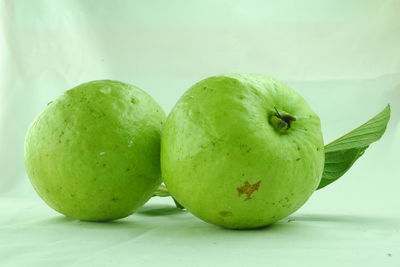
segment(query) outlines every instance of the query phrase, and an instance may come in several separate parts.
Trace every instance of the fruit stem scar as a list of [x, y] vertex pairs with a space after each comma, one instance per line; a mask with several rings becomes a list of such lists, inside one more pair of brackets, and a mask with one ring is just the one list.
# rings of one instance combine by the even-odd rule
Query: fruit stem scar
[[277, 131], [280, 133], [286, 133], [291, 127], [291, 123], [292, 121], [296, 121], [296, 118], [288, 114], [281, 115], [277, 108], [275, 107], [274, 106], [275, 111], [275, 115], [274, 113], [270, 118], [270, 123], [275, 129]]
[[284, 115], [281, 115], [275, 106], [274, 108], [276, 112], [275, 116], [282, 120], [283, 123], [284, 121], [287, 125], [289, 130], [291, 124], [292, 121], [296, 121], [296, 118], [288, 114]]
[[249, 200], [252, 199], [251, 195], [255, 192], [253, 191], [258, 191], [261, 181], [260, 179], [259, 181], [254, 184], [251, 184], [247, 181], [245, 181], [243, 186], [237, 188], [238, 193], [239, 197], [243, 194], [246, 194], [246, 196], [245, 200]]

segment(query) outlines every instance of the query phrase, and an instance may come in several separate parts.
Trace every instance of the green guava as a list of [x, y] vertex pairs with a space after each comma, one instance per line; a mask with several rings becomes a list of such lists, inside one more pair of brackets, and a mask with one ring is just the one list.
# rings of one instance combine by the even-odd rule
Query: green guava
[[151, 197], [153, 192], [161, 182], [160, 165], [159, 160], [161, 130], [165, 115], [159, 105], [147, 94], [139, 88], [118, 81], [102, 80], [85, 83], [67, 91], [57, 99], [49, 104], [45, 110], [37, 117], [28, 130], [25, 141], [25, 164], [27, 173], [33, 186], [42, 199], [52, 208], [69, 217], [91, 221], [104, 221], [122, 218], [131, 214]]
[[161, 145], [161, 163], [162, 177], [171, 195], [194, 215], [207, 222], [228, 228], [238, 229], [262, 227], [273, 223], [289, 215], [301, 207], [315, 190], [320, 181], [324, 165], [324, 146], [319, 117], [311, 109], [305, 100], [296, 92], [273, 78], [259, 74], [230, 74], [221, 76], [210, 77], [197, 83], [186, 92], [177, 103], [167, 118], [163, 131]]

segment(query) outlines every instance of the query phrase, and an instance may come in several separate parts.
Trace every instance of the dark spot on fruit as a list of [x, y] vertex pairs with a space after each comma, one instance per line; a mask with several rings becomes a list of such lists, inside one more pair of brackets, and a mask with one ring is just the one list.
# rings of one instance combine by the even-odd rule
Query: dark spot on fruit
[[221, 211], [220, 214], [223, 218], [224, 217], [233, 216], [233, 213], [229, 211]]
[[129, 172], [131, 170], [128, 168], [125, 170]]
[[301, 159], [301, 158], [297, 158], [296, 161], [302, 160]]
[[275, 202], [272, 202], [274, 203], [270, 203], [273, 205], [275, 205]]
[[251, 196], [255, 191], [258, 191], [261, 181], [260, 179], [259, 181], [254, 184], [251, 184], [247, 181], [246, 180], [242, 186], [237, 188], [238, 193], [239, 197], [243, 194], [247, 195], [246, 196], [245, 200], [249, 200], [252, 199]]
[[282, 116], [276, 107], [274, 107], [275, 111], [275, 113], [273, 116], [281, 120], [278, 125], [280, 127], [278, 128], [284, 129], [285, 127], [287, 131], [288, 130], [291, 128], [291, 123], [294, 121], [296, 121], [296, 118], [288, 114], [283, 114]]
[[245, 176], [244, 172], [243, 174], [242, 172], [242, 176]]
[[105, 163], [101, 166], [105, 167], [107, 165]]
[[74, 196], [75, 198], [75, 194], [72, 193], [72, 194], [69, 195], [73, 198]]
[[113, 196], [112, 201], [116, 201], [121, 200], [119, 198], [115, 197], [114, 198]]
[[251, 149], [252, 148], [247, 149], [246, 153], [247, 152], [248, 154], [251, 150]]
[[[132, 104], [138, 103], [137, 102], [135, 98], [131, 98], [130, 101]], [[157, 111], [158, 113], [158, 110]]]
[[319, 151], [319, 147], [317, 147], [316, 150]]

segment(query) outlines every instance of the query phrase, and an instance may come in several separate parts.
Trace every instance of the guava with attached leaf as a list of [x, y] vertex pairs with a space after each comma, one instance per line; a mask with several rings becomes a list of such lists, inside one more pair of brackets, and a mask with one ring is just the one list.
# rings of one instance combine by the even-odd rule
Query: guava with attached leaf
[[273, 223], [289, 215], [301, 207], [315, 190], [319, 184], [324, 166], [324, 146], [319, 117], [312, 110], [302, 96], [284, 84], [270, 77], [259, 74], [228, 74], [219, 76], [210, 77], [199, 82], [189, 89], [176, 104], [167, 118], [163, 131], [161, 145], [161, 162], [162, 178], [172, 196], [195, 216], [207, 222], [228, 228], [239, 229], [262, 227]]
[[109, 80], [100, 80], [85, 83], [67, 91], [57, 99], [49, 104], [45, 110], [37, 117], [28, 130], [25, 141], [25, 164], [27, 173], [33, 186], [42, 199], [51, 207], [64, 215], [82, 220], [95, 221], [104, 221], [122, 218], [131, 214], [148, 200], [161, 181], [159, 158], [161, 130], [165, 115], [159, 105], [147, 94], [139, 88], [121, 82]]

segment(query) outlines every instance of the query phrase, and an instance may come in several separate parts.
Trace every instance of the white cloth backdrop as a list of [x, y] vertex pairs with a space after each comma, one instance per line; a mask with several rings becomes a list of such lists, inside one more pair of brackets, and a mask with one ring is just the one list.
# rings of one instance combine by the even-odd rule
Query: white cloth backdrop
[[[78, 265], [96, 265], [140, 263], [146, 266], [161, 264], [205, 266], [211, 262], [216, 265], [243, 266], [246, 262], [261, 264], [292, 264], [310, 266], [348, 266], [400, 266], [400, 202], [399, 198], [400, 178], [400, 115], [400, 0], [288, 0], [276, 1], [254, 0], [151, 1], [61, 0], [0, 0], [0, 266]], [[153, 199], [143, 211], [124, 220], [134, 225], [92, 225], [66, 220], [51, 210], [36, 196], [26, 176], [23, 165], [23, 139], [29, 123], [51, 101], [67, 89], [86, 81], [98, 79], [114, 79], [137, 85], [153, 96], [167, 112], [189, 86], [208, 76], [227, 72], [253, 72], [271, 75], [287, 83], [305, 97], [321, 118], [326, 143], [343, 134], [375, 115], [389, 102], [392, 106], [392, 117], [387, 133], [380, 142], [373, 144], [342, 180], [315, 194], [305, 206], [295, 214], [296, 222], [286, 227], [241, 234], [226, 231], [204, 223], [187, 213], [158, 216], [158, 207], [171, 204], [170, 200]], [[135, 229], [136, 221], [149, 226]], [[141, 230], [148, 233], [139, 238]], [[57, 233], [58, 239], [49, 238]], [[136, 236], [129, 240], [123, 236]]]

